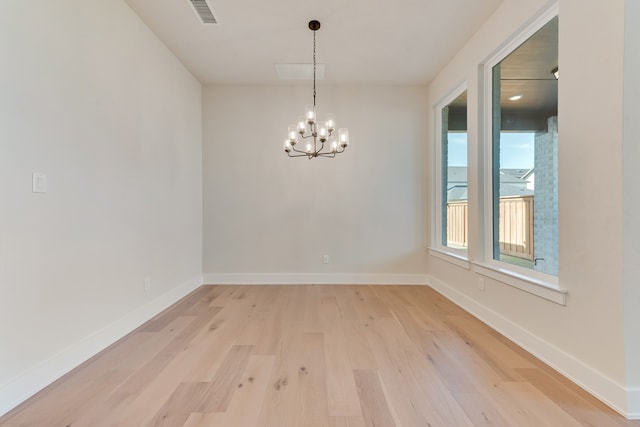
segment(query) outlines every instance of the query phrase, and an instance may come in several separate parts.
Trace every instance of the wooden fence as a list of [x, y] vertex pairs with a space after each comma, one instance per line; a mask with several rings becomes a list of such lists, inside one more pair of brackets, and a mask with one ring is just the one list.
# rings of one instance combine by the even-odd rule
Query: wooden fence
[[[499, 240], [501, 253], [533, 261], [534, 253], [533, 196], [518, 197], [500, 197], [499, 210]], [[460, 201], [447, 203], [447, 244], [457, 246], [468, 247], [468, 201]]]
[[468, 201], [458, 201], [456, 202], [449, 202], [447, 205], [447, 244], [450, 245], [464, 247], [464, 248], [468, 247]]

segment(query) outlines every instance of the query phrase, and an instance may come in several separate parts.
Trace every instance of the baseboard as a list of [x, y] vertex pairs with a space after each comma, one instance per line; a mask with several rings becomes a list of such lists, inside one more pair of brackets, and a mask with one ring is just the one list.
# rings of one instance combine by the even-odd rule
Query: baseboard
[[198, 276], [182, 284], [144, 305], [136, 309], [120, 319], [74, 344], [57, 354], [22, 373], [0, 386], [0, 417], [33, 395], [93, 356], [129, 333], [183, 297], [202, 285], [202, 277]]
[[308, 274], [275, 274], [271, 273], [257, 274], [209, 274], [204, 274], [204, 284], [252, 285], [294, 285], [317, 284], [376, 285], [425, 285], [427, 276], [423, 274]]
[[627, 399], [627, 418], [633, 420], [640, 420], [640, 388], [627, 388], [627, 394], [628, 398]]
[[637, 419], [640, 414], [639, 406], [640, 400], [640, 390], [627, 389], [612, 379], [559, 348], [535, 335], [508, 319], [441, 281], [429, 276], [427, 280], [431, 287], [493, 328], [532, 354], [603, 402], [622, 415], [630, 419]]

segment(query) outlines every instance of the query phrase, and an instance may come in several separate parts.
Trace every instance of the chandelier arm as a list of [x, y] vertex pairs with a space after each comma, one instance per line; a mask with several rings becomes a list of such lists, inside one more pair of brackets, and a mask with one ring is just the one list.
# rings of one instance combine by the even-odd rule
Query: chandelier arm
[[301, 154], [296, 154], [286, 153], [290, 156], [288, 157], [300, 157], [307, 156], [310, 154], [306, 151], [305, 151], [293, 149], [296, 153], [300, 153]]
[[307, 151], [301, 150], [299, 150], [292, 146], [292, 151], [299, 153], [308, 154]]

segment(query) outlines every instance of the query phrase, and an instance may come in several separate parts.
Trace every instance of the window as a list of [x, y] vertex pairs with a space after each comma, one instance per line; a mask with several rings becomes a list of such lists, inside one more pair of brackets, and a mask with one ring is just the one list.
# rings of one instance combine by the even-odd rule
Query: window
[[509, 264], [508, 269], [523, 272], [534, 271], [553, 276], [558, 275], [558, 194], [557, 189], [558, 167], [558, 17], [554, 16], [540, 27], [525, 41], [491, 65], [491, 110], [490, 178], [488, 183], [491, 212], [489, 228], [490, 246], [489, 252], [494, 261]]
[[437, 136], [436, 140], [437, 176], [437, 194], [436, 211], [439, 215], [436, 219], [436, 226], [438, 230], [436, 246], [449, 252], [458, 252], [466, 257], [466, 253], [468, 246], [468, 230], [467, 145], [467, 92], [463, 86], [454, 91], [451, 95], [436, 107]]

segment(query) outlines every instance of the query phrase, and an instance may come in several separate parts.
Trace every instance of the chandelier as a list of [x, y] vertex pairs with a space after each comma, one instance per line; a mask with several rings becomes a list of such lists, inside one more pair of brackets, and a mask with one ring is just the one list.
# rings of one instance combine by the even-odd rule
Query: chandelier
[[344, 152], [349, 143], [349, 131], [345, 128], [338, 129], [337, 136], [335, 134], [335, 122], [332, 116], [328, 115], [325, 121], [318, 121], [316, 115], [316, 32], [320, 27], [320, 21], [313, 20], [308, 23], [309, 30], [313, 31], [313, 104], [305, 107], [305, 115], [299, 119], [297, 125], [289, 125], [287, 137], [284, 143], [284, 151], [291, 157], [306, 157], [310, 159], [318, 157], [329, 157], [333, 158], [337, 154]]

